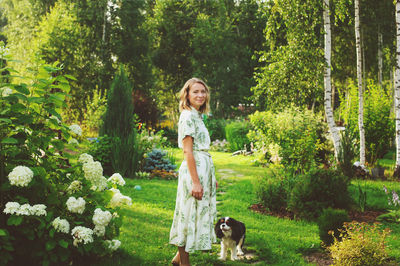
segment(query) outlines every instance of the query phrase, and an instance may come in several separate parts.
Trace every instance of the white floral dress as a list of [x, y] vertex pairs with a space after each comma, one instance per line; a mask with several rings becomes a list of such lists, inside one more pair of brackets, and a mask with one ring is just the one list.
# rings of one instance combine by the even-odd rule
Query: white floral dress
[[210, 139], [208, 131], [205, 126], [198, 111], [192, 107], [192, 110], [183, 110], [180, 116], [178, 128], [178, 144], [179, 148], [183, 148], [182, 140], [187, 136], [193, 137], [193, 152], [196, 164], [197, 173], [204, 192], [202, 200], [196, 200], [191, 194], [192, 184], [192, 180], [187, 167], [187, 162], [184, 160], [180, 166], [175, 211], [172, 225], [170, 233], [170, 239], [169, 243], [180, 247], [185, 246], [185, 252], [193, 252], [196, 250], [210, 250], [212, 243], [216, 243], [216, 238], [214, 230], [214, 223], [216, 219], [216, 183], [215, 172], [213, 162], [209, 153]]

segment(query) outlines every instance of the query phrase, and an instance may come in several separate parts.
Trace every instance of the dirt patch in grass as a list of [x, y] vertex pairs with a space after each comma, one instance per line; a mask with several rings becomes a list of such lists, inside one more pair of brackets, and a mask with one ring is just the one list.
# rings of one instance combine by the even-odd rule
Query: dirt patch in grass
[[332, 265], [332, 260], [327, 252], [319, 251], [315, 251], [317, 252], [314, 252], [304, 256], [304, 259], [309, 263], [314, 263], [319, 266], [325, 266]]

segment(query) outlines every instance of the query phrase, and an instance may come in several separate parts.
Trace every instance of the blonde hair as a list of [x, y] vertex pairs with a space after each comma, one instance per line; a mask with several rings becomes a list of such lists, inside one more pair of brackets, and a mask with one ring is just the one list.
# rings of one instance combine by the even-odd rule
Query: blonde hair
[[206, 92], [206, 99], [203, 105], [199, 108], [199, 112], [203, 113], [207, 113], [210, 111], [209, 102], [210, 98], [210, 94], [209, 89], [205, 82], [200, 79], [196, 78], [192, 78], [188, 80], [180, 91], [179, 96], [180, 97], [179, 108], [180, 112], [181, 112], [186, 109], [187, 110], [191, 110], [190, 103], [188, 97], [190, 89], [192, 85], [198, 83], [202, 84], [205, 88]]

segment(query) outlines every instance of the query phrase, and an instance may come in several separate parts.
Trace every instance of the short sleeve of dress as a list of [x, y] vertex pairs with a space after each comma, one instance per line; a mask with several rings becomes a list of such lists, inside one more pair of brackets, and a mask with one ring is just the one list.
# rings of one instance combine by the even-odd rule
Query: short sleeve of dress
[[183, 148], [183, 142], [182, 144], [183, 139], [187, 136], [195, 137], [196, 128], [195, 126], [195, 122], [190, 112], [185, 110], [181, 113], [178, 126], [178, 144], [179, 148]]

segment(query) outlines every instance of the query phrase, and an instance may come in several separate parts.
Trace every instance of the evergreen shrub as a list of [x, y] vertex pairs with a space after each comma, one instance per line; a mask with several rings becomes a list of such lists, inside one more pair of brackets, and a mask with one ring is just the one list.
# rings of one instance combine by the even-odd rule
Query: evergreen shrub
[[366, 223], [360, 223], [352, 221], [354, 222], [344, 224], [344, 228], [341, 232], [341, 240], [335, 237], [334, 242], [331, 246], [327, 248], [333, 260], [333, 265], [338, 266], [363, 266], [386, 265], [388, 264], [388, 256], [386, 248], [386, 238], [391, 231], [387, 228], [382, 231], [378, 223], [370, 225]]
[[350, 205], [352, 201], [348, 191], [349, 179], [338, 171], [329, 169], [313, 169], [305, 174], [299, 176], [298, 182], [295, 185], [292, 190], [288, 204], [288, 209], [293, 212], [296, 216], [307, 219], [312, 220], [321, 215], [323, 209], [330, 207], [340, 209], [347, 209]]
[[145, 163], [144, 168], [145, 171], [150, 172], [157, 169], [160, 170], [171, 171], [175, 170], [176, 166], [176, 165], [172, 164], [170, 160], [167, 156], [167, 152], [164, 151], [160, 149], [153, 149], [152, 151], [148, 153], [145, 159]]
[[235, 121], [237, 122], [232, 122], [226, 125], [225, 128], [226, 139], [229, 143], [230, 150], [232, 151], [243, 150], [245, 145], [246, 145], [248, 150], [250, 147], [250, 142], [247, 136], [247, 132], [248, 133], [250, 129], [250, 125], [248, 122], [244, 121]]
[[143, 157], [144, 152], [141, 148], [139, 142], [139, 135], [137, 131], [132, 96], [132, 86], [122, 66], [116, 74], [109, 91], [107, 102], [107, 109], [104, 115], [103, 121], [104, 121], [100, 131], [100, 136], [107, 135], [113, 139], [112, 143], [110, 160], [114, 172], [117, 172], [124, 176], [133, 177], [138, 170], [141, 161]]
[[347, 213], [345, 210], [341, 210], [329, 208], [325, 208], [327, 209], [323, 209], [322, 214], [318, 218], [317, 222], [319, 230], [319, 234], [320, 238], [324, 243], [324, 244], [328, 246], [332, 244], [334, 240], [334, 237], [341, 241], [340, 233], [339, 229], [343, 229], [343, 224], [350, 221]]

